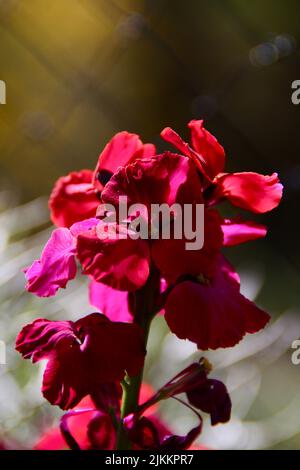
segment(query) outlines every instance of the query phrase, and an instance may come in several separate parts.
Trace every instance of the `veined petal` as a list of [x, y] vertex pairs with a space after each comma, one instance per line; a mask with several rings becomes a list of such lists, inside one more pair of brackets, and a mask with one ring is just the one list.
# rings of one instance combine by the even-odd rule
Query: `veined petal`
[[70, 231], [65, 227], [54, 230], [41, 255], [40, 260], [35, 260], [32, 265], [24, 270], [27, 281], [26, 289], [31, 292], [41, 297], [54, 296], [59, 288], [64, 288], [69, 280], [73, 279], [76, 274], [75, 251], [75, 240]]

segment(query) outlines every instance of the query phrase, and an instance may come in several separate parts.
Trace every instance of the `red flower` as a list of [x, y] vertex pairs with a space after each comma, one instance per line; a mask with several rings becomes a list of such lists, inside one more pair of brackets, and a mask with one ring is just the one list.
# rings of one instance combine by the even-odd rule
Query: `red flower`
[[[202, 418], [197, 411], [188, 404], [175, 397], [180, 394], [186, 393], [189, 402], [193, 407], [210, 414], [212, 425], [226, 422], [230, 419], [231, 411], [231, 401], [225, 385], [221, 382], [207, 377], [212, 367], [205, 358], [201, 358], [199, 363], [193, 363], [174, 377], [145, 402], [138, 406], [136, 412], [126, 417], [124, 421], [129, 437], [140, 449], [152, 449], [161, 450], [172, 449], [177, 450], [190, 448], [193, 443], [200, 433], [202, 428]], [[156, 403], [171, 397], [175, 398], [182, 404], [186, 406], [190, 409], [198, 416], [199, 424], [183, 436], [172, 435], [165, 433], [162, 435], [156, 425], [149, 419], [144, 416], [145, 412]]]
[[147, 409], [160, 401], [185, 393], [191, 405], [211, 415], [211, 423], [214, 425], [227, 422], [230, 418], [231, 412], [231, 401], [225, 385], [221, 382], [215, 379], [208, 379], [208, 375], [211, 370], [211, 365], [205, 358], [201, 358], [198, 363], [194, 363], [183, 370], [162, 387], [158, 390], [156, 394], [149, 398], [146, 402], [139, 406], [135, 414], [135, 417], [141, 416]]
[[193, 160], [205, 179], [205, 183], [208, 195], [207, 199], [207, 203], [214, 204], [226, 198], [234, 205], [251, 211], [257, 213], [262, 213], [267, 212], [278, 206], [282, 196], [282, 187], [276, 173], [266, 176], [252, 172], [236, 173], [223, 173], [225, 160], [225, 155], [223, 147], [218, 143], [217, 139], [204, 128], [202, 120], [193, 120], [188, 124], [191, 131], [192, 148], [185, 142], [181, 138], [177, 133], [170, 128], [166, 128], [162, 131], [161, 135], [164, 139], [172, 144], [181, 152]]
[[[112, 223], [116, 237], [107, 236], [99, 238], [96, 229], [79, 235], [77, 245], [77, 255], [84, 269], [84, 273], [92, 276], [94, 280], [105, 283], [116, 289], [132, 291], [137, 289], [144, 285], [148, 278], [151, 259], [168, 280], [182, 274], [194, 274], [196, 269], [206, 274], [211, 273], [219, 250], [222, 244], [221, 220], [217, 214], [208, 210], [206, 214], [204, 245], [201, 250], [185, 251], [186, 238], [168, 240], [160, 238], [148, 240], [142, 238], [134, 239], [125, 236], [128, 234], [126, 225], [119, 225]], [[148, 160], [139, 160], [117, 171], [106, 186], [102, 194], [102, 198], [104, 202], [118, 207], [119, 196], [126, 196], [128, 207], [133, 204], [140, 203], [150, 209], [150, 205], [166, 203], [170, 206], [175, 203], [202, 203], [202, 186], [195, 167], [190, 160], [182, 156], [166, 153]]]
[[67, 321], [51, 321], [44, 319], [38, 319], [23, 328], [17, 337], [16, 348], [26, 359], [30, 359], [34, 362], [44, 359], [48, 360], [44, 374], [42, 392], [46, 399], [52, 404], [58, 405], [63, 409], [73, 408], [84, 396], [96, 394], [99, 387], [103, 384], [123, 380], [126, 371], [130, 376], [138, 373], [143, 364], [145, 352], [140, 328], [134, 324], [112, 322], [103, 315], [94, 313], [75, 322]]
[[239, 277], [232, 267], [224, 258], [220, 258], [218, 268], [212, 278], [207, 280], [202, 277], [184, 281], [177, 284], [168, 296], [165, 306], [165, 318], [172, 332], [176, 334], [180, 339], [188, 339], [197, 344], [198, 348], [203, 350], [231, 347], [238, 343], [246, 333], [255, 333], [264, 327], [269, 319], [269, 315], [243, 296], [239, 290]]
[[69, 227], [76, 222], [95, 216], [99, 201], [97, 193], [101, 192], [109, 179], [119, 166], [123, 166], [132, 161], [139, 158], [146, 158], [155, 155], [155, 146], [151, 144], [143, 144], [138, 135], [129, 133], [125, 131], [116, 134], [106, 146], [100, 155], [98, 161], [95, 171], [87, 170], [83, 170], [76, 172], [72, 172], [58, 179], [52, 191], [49, 201], [49, 206], [52, 220], [54, 224], [60, 227]]
[[69, 227], [76, 222], [95, 216], [99, 201], [92, 182], [93, 172], [89, 170], [82, 170], [78, 172], [72, 172], [66, 176], [60, 177], [57, 181], [53, 189], [49, 199], [49, 206], [51, 215], [51, 219], [54, 224], [59, 227]]
[[[79, 448], [82, 450], [93, 450], [97, 449], [108, 450], [114, 450], [116, 442], [116, 431], [113, 425], [110, 415], [102, 408], [98, 409], [98, 404], [95, 408], [95, 402], [88, 396], [79, 403], [74, 410], [68, 412], [61, 418], [61, 426], [53, 428], [45, 432], [38, 440], [34, 447], [35, 450], [63, 450], [68, 448], [67, 441], [73, 447]], [[170, 432], [156, 414], [158, 406], [154, 405], [149, 407], [145, 413], [155, 425], [161, 435], [171, 434]], [[150, 385], [143, 383], [140, 391], [139, 404], [150, 398], [154, 392]]]

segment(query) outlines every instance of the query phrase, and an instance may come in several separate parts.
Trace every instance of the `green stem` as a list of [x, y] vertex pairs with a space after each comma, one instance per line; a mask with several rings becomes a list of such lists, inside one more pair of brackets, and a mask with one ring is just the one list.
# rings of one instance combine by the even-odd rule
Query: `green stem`
[[[153, 318], [154, 304], [156, 298], [159, 291], [159, 278], [158, 273], [154, 270], [152, 270], [146, 285], [135, 293], [134, 304], [134, 323], [138, 324], [143, 329], [144, 335], [144, 344], [146, 349], [151, 322]], [[124, 417], [136, 411], [139, 401], [139, 397], [143, 376], [144, 368], [142, 368], [139, 374], [133, 377], [128, 377], [128, 380], [124, 380], [122, 384], [123, 390], [120, 425], [119, 426], [117, 440], [117, 450], [126, 450], [131, 449], [131, 444], [128, 438], [126, 431], [123, 426], [123, 421]]]

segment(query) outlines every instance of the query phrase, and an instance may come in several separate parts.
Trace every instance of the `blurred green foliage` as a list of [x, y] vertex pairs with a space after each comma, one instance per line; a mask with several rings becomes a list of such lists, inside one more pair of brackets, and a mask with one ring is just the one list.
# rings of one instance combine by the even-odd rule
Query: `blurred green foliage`
[[[229, 257], [239, 269], [246, 293], [271, 312], [274, 322], [264, 333], [248, 339], [236, 348], [211, 354], [217, 374], [223, 376], [232, 391], [235, 412], [232, 423], [213, 430], [206, 426], [202, 441], [215, 448], [300, 448], [299, 369], [291, 364], [290, 343], [300, 335], [299, 298], [300, 267], [298, 207], [300, 187], [299, 137], [300, 108], [291, 104], [291, 82], [299, 77], [299, 1], [245, 0], [112, 0], [0, 0], [0, 78], [7, 84], [7, 105], [0, 105], [0, 165], [2, 190], [0, 200], [0, 260], [0, 338], [8, 342], [8, 365], [0, 368], [0, 435], [19, 446], [30, 447], [41, 431], [52, 424], [60, 413], [45, 403], [39, 392], [41, 369], [24, 362], [14, 353], [13, 344], [18, 329], [26, 322], [38, 316], [76, 318], [89, 310], [84, 281], [78, 280], [53, 300], [36, 299], [25, 292], [21, 269], [38, 255], [49, 232], [49, 220], [45, 199], [31, 200], [48, 194], [55, 180], [71, 170], [94, 167], [100, 151], [115, 132], [124, 129], [139, 133], [144, 141], [153, 141], [160, 150], [165, 147], [158, 136], [162, 128], [169, 124], [187, 137], [186, 123], [192, 118], [206, 118], [208, 127], [224, 145], [228, 156], [227, 170], [243, 171], [278, 172], [285, 185], [284, 201], [276, 212], [256, 219], [268, 224], [270, 230], [267, 239], [229, 250]], [[146, 377], [154, 386], [159, 385], [189, 361], [194, 348], [169, 334], [161, 317], [154, 323]], [[162, 412], [174, 427], [189, 424], [188, 419], [177, 406], [168, 405]]]

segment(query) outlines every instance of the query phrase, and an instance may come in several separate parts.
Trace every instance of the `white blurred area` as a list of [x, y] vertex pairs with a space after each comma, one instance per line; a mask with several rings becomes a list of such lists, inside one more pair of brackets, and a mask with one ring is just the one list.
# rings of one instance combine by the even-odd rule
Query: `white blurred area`
[[[40, 255], [41, 250], [51, 231], [46, 199], [38, 199], [22, 206], [14, 206], [14, 200], [6, 193], [0, 193], [0, 207], [13, 206], [0, 212], [0, 339], [6, 343], [7, 365], [0, 365], [0, 442], [3, 438], [13, 448], [30, 448], [42, 432], [58, 422], [61, 411], [45, 402], [40, 392], [43, 364], [34, 366], [28, 361], [24, 361], [14, 349], [15, 336], [23, 325], [40, 316], [55, 319], [76, 319], [93, 311], [89, 306], [86, 279], [79, 276], [54, 298], [40, 299], [25, 292], [22, 269]], [[214, 366], [212, 376], [224, 381], [229, 389], [233, 403], [232, 419], [228, 424], [211, 427], [208, 418], [205, 419], [203, 432], [199, 442], [213, 449], [247, 449], [300, 448], [300, 368], [291, 363], [291, 343], [300, 335], [300, 318], [298, 310], [283, 313], [262, 332], [255, 335], [248, 335], [237, 347], [204, 353]], [[160, 386], [194, 360], [202, 355], [191, 342], [178, 340], [173, 334], [169, 333], [163, 318], [159, 316], [153, 323], [148, 349], [149, 353], [146, 369], [146, 380], [155, 387]], [[194, 425], [194, 416], [172, 399], [162, 404], [160, 411], [162, 416], [175, 432], [182, 433]], [[244, 294], [254, 300], [264, 283], [264, 268], [257, 263], [256, 268], [240, 266], [239, 272], [241, 276]]]

